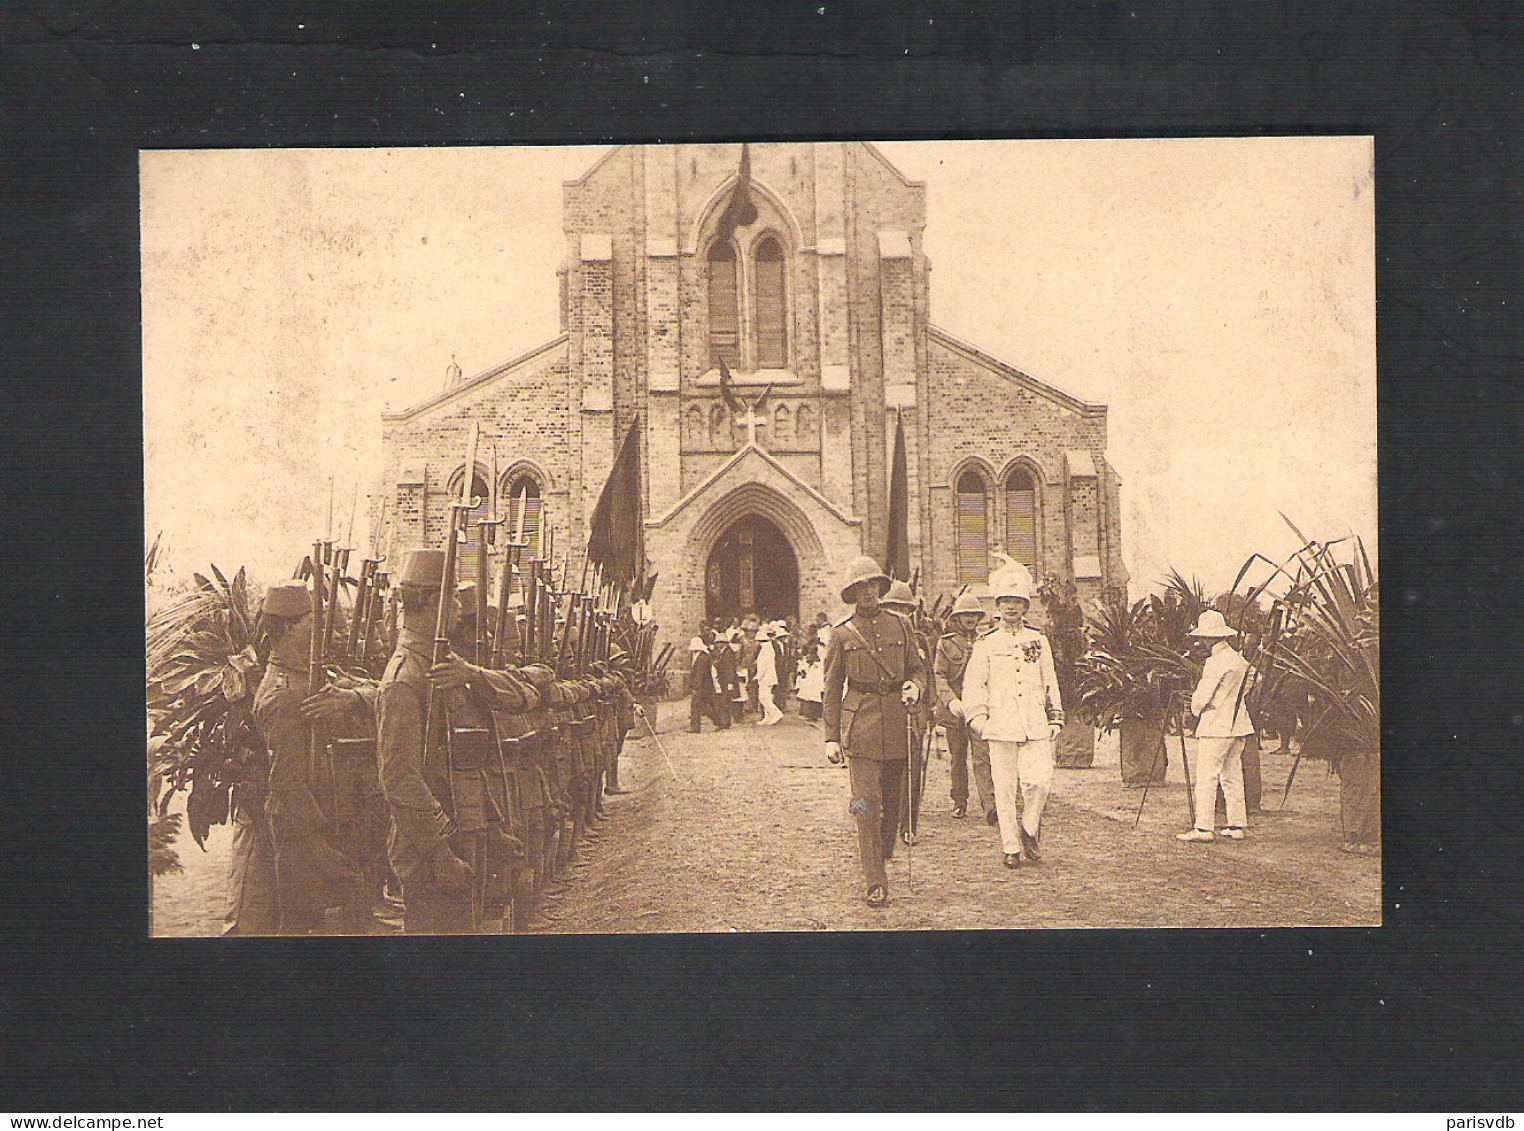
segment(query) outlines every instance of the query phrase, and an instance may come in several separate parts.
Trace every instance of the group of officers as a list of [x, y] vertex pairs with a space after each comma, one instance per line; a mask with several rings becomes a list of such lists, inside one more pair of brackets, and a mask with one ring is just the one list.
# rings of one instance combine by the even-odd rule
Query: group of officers
[[483, 655], [474, 594], [446, 594], [446, 551], [409, 550], [393, 579], [397, 614], [395, 647], [379, 681], [329, 671], [315, 693], [309, 665], [315, 632], [322, 632], [311, 589], [296, 582], [272, 586], [262, 608], [270, 640], [269, 659], [254, 702], [254, 719], [271, 753], [264, 803], [235, 805], [229, 934], [376, 933], [400, 917], [405, 933], [456, 934], [525, 929], [540, 889], [572, 860], [582, 837], [603, 815], [603, 795], [618, 793], [619, 751], [640, 710], [631, 695], [629, 657], [616, 645], [562, 676], [544, 661], [494, 670], [465, 658]]
[[1054, 742], [1065, 721], [1051, 649], [1044, 635], [1024, 622], [1034, 591], [1030, 572], [1014, 561], [989, 576], [997, 613], [996, 627], [980, 635], [985, 610], [971, 594], [960, 595], [948, 616], [953, 630], [936, 639], [934, 653], [927, 633], [917, 629], [915, 598], [905, 581], [891, 581], [868, 556], [851, 564], [840, 596], [854, 612], [832, 630], [824, 659], [823, 711], [826, 758], [849, 769], [851, 799], [848, 808], [856, 826], [866, 902], [877, 909], [889, 903], [886, 862], [895, 852], [896, 840], [914, 845], [932, 729], [940, 723], [947, 734], [952, 777], [953, 817], [966, 818], [969, 804], [968, 762], [972, 761], [978, 795], [988, 823], [999, 826], [1005, 867], [1016, 868], [1041, 862], [1041, 822], [1054, 774]]

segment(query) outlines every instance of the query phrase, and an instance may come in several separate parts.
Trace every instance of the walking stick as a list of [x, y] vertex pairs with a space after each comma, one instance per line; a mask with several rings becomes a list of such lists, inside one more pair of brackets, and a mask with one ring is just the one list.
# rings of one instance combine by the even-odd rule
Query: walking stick
[[1182, 753], [1182, 763], [1186, 779], [1188, 800], [1193, 829], [1198, 827], [1195, 805], [1194, 790], [1186, 749], [1184, 731], [1183, 714], [1177, 697], [1174, 704], [1174, 712], [1178, 728]]
[[660, 741], [648, 717], [642, 710], [641, 717], [646, 724], [649, 734], [656, 744], [663, 757], [666, 762], [675, 782], [679, 780], [675, 770], [663, 745]]
[[913, 890], [913, 849], [915, 838], [912, 816], [912, 797], [915, 743], [912, 717], [907, 708], [906, 732], [907, 750], [907, 771], [906, 776], [907, 794], [904, 802], [907, 834], [905, 838], [907, 871], [906, 884], [907, 894]]
[[1166, 738], [1162, 728], [1153, 760], [1136, 815], [1133, 828], [1138, 828], [1152, 782], [1152, 776], [1157, 770], [1160, 753], [1166, 752]]

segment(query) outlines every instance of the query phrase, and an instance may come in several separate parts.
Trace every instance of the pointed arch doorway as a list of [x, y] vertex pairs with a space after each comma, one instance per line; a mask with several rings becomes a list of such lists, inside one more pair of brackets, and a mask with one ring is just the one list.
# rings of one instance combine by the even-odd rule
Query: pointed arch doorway
[[751, 514], [738, 519], [721, 534], [708, 555], [705, 571], [706, 619], [712, 622], [715, 617], [730, 619], [752, 609], [765, 620], [799, 616], [799, 569], [796, 556], [786, 537], [776, 525], [759, 515]]

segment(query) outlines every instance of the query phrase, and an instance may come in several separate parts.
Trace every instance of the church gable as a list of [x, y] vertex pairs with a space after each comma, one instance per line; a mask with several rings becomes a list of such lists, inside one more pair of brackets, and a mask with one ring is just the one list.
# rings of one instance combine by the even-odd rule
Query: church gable
[[1038, 380], [934, 328], [929, 335], [927, 384], [928, 406], [939, 437], [947, 437], [941, 469], [933, 469], [934, 481], [946, 482], [953, 469], [966, 457], [977, 456], [999, 471], [1012, 461], [1021, 458], [1039, 467], [1048, 482], [1061, 482], [1065, 475], [1065, 452], [1078, 449], [1101, 453], [1105, 448], [1106, 406], [1085, 402]]

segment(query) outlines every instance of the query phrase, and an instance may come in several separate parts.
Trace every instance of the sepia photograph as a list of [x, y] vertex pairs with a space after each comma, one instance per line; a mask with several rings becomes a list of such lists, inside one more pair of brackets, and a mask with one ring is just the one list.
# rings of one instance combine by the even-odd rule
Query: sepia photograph
[[140, 151], [149, 923], [155, 937], [1380, 926], [1382, 919], [1375, 178], [1369, 135], [1104, 140], [768, 142], [557, 147]]

